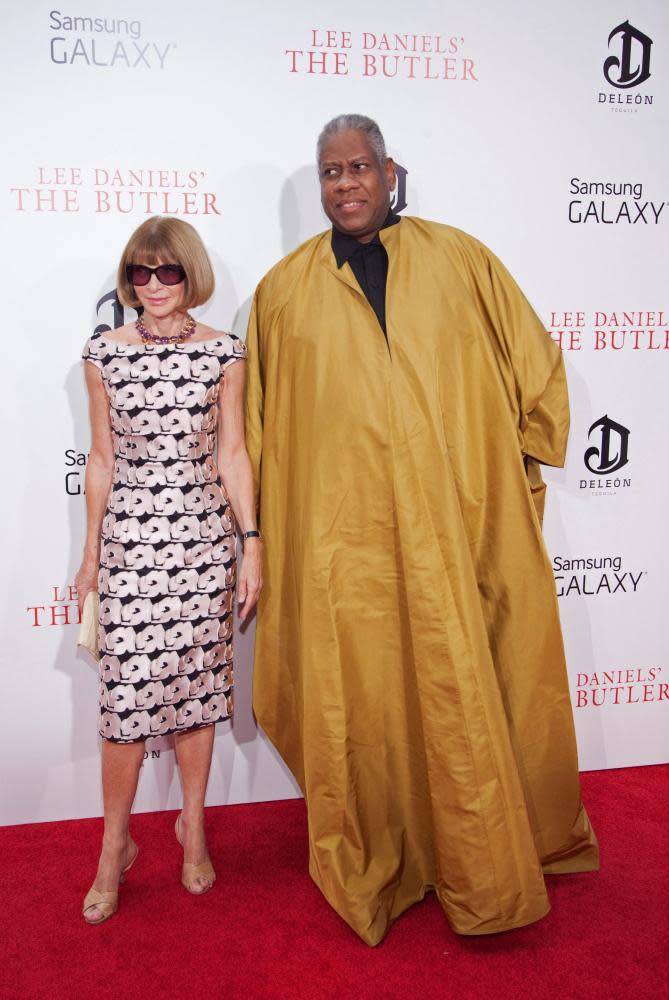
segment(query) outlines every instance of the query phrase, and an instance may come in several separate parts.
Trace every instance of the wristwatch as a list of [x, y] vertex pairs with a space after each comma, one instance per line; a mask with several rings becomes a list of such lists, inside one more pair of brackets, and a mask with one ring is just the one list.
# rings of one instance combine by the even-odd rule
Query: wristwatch
[[241, 538], [242, 536], [242, 541], [246, 541], [249, 538], [256, 538], [261, 539], [262, 537], [260, 531], [253, 529], [255, 530], [250, 530], [242, 533]]

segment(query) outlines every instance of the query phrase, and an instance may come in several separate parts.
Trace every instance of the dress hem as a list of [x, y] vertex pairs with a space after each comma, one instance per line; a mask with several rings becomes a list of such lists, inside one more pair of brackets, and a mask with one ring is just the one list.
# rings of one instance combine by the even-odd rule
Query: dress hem
[[211, 722], [196, 724], [186, 727], [167, 730], [169, 731], [139, 737], [135, 739], [122, 739], [105, 736], [100, 730], [98, 734], [105, 742], [131, 745], [137, 743], [145, 742], [151, 739], [156, 739], [173, 735], [177, 735], [188, 732], [216, 725], [221, 722], [230, 721], [233, 717], [233, 713]]

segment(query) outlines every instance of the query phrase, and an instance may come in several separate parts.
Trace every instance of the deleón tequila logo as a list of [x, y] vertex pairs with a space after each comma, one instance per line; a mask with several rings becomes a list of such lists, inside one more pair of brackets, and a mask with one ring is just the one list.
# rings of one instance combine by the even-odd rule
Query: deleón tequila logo
[[588, 449], [584, 455], [584, 463], [589, 470], [594, 473], [607, 475], [616, 471], [628, 463], [628, 444], [630, 432], [627, 428], [610, 419], [607, 414], [590, 426], [588, 437], [592, 439], [594, 431], [599, 431], [599, 444]]
[[607, 58], [603, 66], [604, 76], [611, 85], [619, 89], [626, 89], [638, 86], [647, 80], [650, 76], [650, 59], [652, 39], [634, 27], [627, 20], [614, 28], [609, 37], [609, 48], [614, 37], [620, 46], [619, 55], [612, 55]]
[[[111, 324], [103, 321], [96, 326], [94, 330], [94, 334], [103, 334], [113, 329], [117, 329], [124, 325], [126, 321], [124, 308], [118, 297], [117, 290], [114, 289], [101, 297], [97, 303], [96, 308], [96, 314], [99, 319], [102, 309], [106, 312], [111, 311]], [[134, 311], [139, 315], [139, 309]]]
[[406, 180], [408, 172], [404, 167], [395, 162], [396, 182], [396, 187], [391, 198], [390, 206], [394, 212], [399, 214], [403, 209], [407, 207], [406, 194]]

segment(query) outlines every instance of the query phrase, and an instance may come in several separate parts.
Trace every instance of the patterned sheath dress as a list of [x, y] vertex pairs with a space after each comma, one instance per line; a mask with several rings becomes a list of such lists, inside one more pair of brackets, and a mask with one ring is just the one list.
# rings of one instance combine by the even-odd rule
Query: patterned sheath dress
[[99, 621], [101, 737], [121, 743], [190, 730], [229, 718], [233, 709], [233, 599], [236, 576], [236, 524], [219, 477], [214, 456], [220, 386], [226, 367], [246, 357], [245, 343], [227, 333], [209, 341], [168, 345], [121, 344], [96, 333], [86, 342], [82, 357], [99, 368], [109, 399], [115, 459], [112, 485], [102, 526], [99, 581], [100, 617]]

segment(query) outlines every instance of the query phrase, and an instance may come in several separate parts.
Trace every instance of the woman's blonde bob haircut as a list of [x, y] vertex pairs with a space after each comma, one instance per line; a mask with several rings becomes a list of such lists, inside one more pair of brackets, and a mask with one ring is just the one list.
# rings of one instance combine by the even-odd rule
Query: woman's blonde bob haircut
[[155, 266], [160, 263], [180, 264], [186, 272], [184, 305], [185, 310], [204, 304], [214, 292], [215, 280], [209, 257], [200, 237], [193, 226], [177, 218], [154, 216], [147, 220], [135, 230], [124, 250], [119, 265], [117, 277], [117, 293], [122, 304], [127, 307], [137, 308], [141, 305], [132, 284], [127, 281], [126, 266], [130, 264], [144, 264]]

